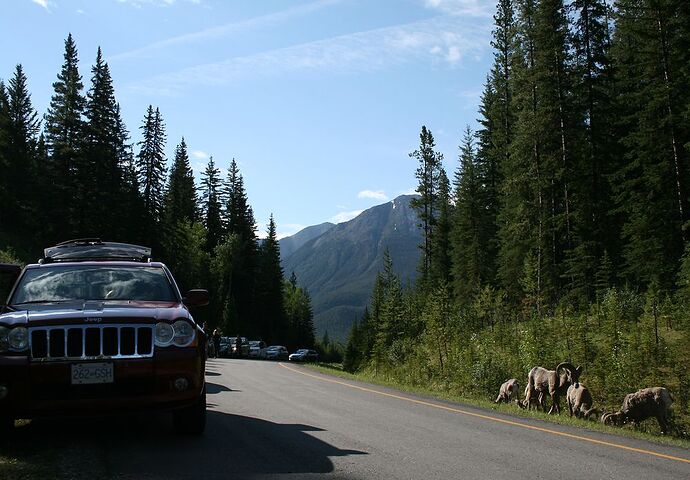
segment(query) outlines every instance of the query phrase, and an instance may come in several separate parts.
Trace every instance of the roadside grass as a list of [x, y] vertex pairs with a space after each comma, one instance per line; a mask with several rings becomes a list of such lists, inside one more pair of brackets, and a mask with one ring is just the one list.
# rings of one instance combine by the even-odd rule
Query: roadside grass
[[[343, 371], [340, 364], [303, 364], [307, 367], [317, 371], [345, 379], [364, 382], [416, 394], [434, 399], [443, 400], [482, 408], [519, 417], [538, 419], [551, 423], [575, 427], [583, 429], [653, 442], [659, 444], [690, 449], [690, 440], [669, 436], [664, 436], [650, 432], [636, 430], [631, 426], [616, 427], [604, 425], [598, 421], [580, 419], [569, 416], [565, 399], [561, 399], [561, 415], [553, 415], [540, 411], [522, 409], [513, 404], [496, 404], [490, 399], [479, 397], [467, 397], [439, 388], [412, 386], [382, 375], [375, 375], [370, 372], [361, 372], [354, 374]], [[643, 425], [650, 423], [658, 430], [656, 420], [652, 418], [645, 421]]]

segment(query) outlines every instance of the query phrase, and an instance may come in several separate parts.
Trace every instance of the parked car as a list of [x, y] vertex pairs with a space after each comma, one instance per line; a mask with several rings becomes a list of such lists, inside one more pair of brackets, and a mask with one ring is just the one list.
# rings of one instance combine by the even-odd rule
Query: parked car
[[288, 360], [289, 353], [286, 347], [282, 346], [275, 345], [273, 346], [269, 346], [266, 351], [266, 359], [271, 360]]
[[315, 350], [307, 349], [299, 349], [294, 353], [289, 355], [289, 360], [294, 361], [301, 362], [318, 361], [318, 354]]
[[249, 353], [249, 344], [246, 337], [240, 337], [241, 341], [240, 347], [240, 351], [238, 354], [237, 350], [236, 337], [229, 337], [231, 355], [237, 357], [247, 357]]
[[208, 304], [209, 296], [207, 290], [191, 290], [182, 296], [169, 269], [162, 263], [151, 261], [151, 248], [94, 239], [80, 239], [61, 243], [45, 249], [43, 259], [22, 269], [16, 266], [0, 265], [0, 276], [12, 277], [10, 292], [0, 292], [0, 429], [11, 432], [16, 418], [79, 415], [102, 415], [135, 410], [172, 411], [174, 428], [179, 432], [199, 434], [204, 431], [206, 419], [205, 353], [207, 340], [204, 332], [194, 320], [188, 308]]
[[220, 357], [229, 357], [230, 355], [231, 344], [230, 339], [229, 337], [221, 337], [220, 341], [219, 352], [217, 352], [217, 356]]
[[266, 359], [266, 353], [267, 347], [265, 342], [261, 341], [248, 341], [249, 348], [248, 357], [253, 358]]

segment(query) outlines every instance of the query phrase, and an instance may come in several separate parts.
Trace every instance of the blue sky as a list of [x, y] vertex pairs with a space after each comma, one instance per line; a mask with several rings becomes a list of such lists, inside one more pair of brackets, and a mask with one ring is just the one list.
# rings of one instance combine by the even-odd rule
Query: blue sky
[[492, 59], [490, 36], [495, 0], [64, 0], [11, 0], [3, 2], [0, 26], [5, 43], [0, 50], [0, 78], [9, 79], [17, 63], [24, 65], [34, 106], [42, 116], [49, 104], [53, 83], [63, 61], [64, 40], [71, 31], [77, 45], [85, 88], [90, 86], [90, 71], [99, 45], [111, 69], [117, 98], [134, 142], [139, 140], [141, 123], [149, 103], [160, 109], [167, 127], [169, 158], [184, 135], [196, 175], [204, 168], [210, 154], [224, 171], [233, 157], [238, 162], [262, 237], [270, 214], [274, 215], [281, 237], [313, 224], [346, 221], [365, 209], [414, 190], [416, 163], [407, 155], [417, 147], [422, 124], [432, 130], [450, 178], [458, 165], [458, 146], [466, 124], [474, 128], [479, 97]]

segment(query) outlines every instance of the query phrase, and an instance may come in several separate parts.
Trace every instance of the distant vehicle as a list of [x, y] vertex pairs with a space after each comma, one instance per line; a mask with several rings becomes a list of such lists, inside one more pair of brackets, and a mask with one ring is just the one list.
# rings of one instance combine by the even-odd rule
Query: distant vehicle
[[217, 352], [217, 356], [220, 357], [229, 357], [230, 355], [231, 344], [230, 339], [229, 337], [221, 337], [220, 341], [219, 352]]
[[289, 355], [289, 360], [299, 362], [307, 362], [311, 361], [315, 362], [318, 361], [318, 354], [315, 350], [307, 349], [299, 349], [294, 353]]
[[271, 360], [288, 360], [289, 353], [286, 347], [277, 345], [269, 346], [266, 350], [266, 359]]
[[237, 352], [236, 343], [236, 337], [228, 337], [230, 342], [230, 352], [232, 356], [239, 357], [244, 357], [248, 356], [249, 352], [249, 345], [246, 337], [240, 337], [241, 341], [240, 352]]
[[249, 350], [248, 355], [250, 358], [254, 358], [265, 359], [266, 357], [266, 353], [267, 347], [265, 342], [261, 341], [249, 341]]

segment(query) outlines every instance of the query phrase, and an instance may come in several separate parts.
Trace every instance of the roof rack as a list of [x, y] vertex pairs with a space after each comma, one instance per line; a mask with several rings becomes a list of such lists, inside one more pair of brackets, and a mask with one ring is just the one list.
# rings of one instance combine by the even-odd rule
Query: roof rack
[[131, 244], [112, 242], [104, 242], [97, 238], [83, 238], [66, 241], [44, 249], [44, 258], [38, 261], [41, 263], [65, 262], [86, 261], [134, 261], [147, 263], [151, 261], [151, 248]]

